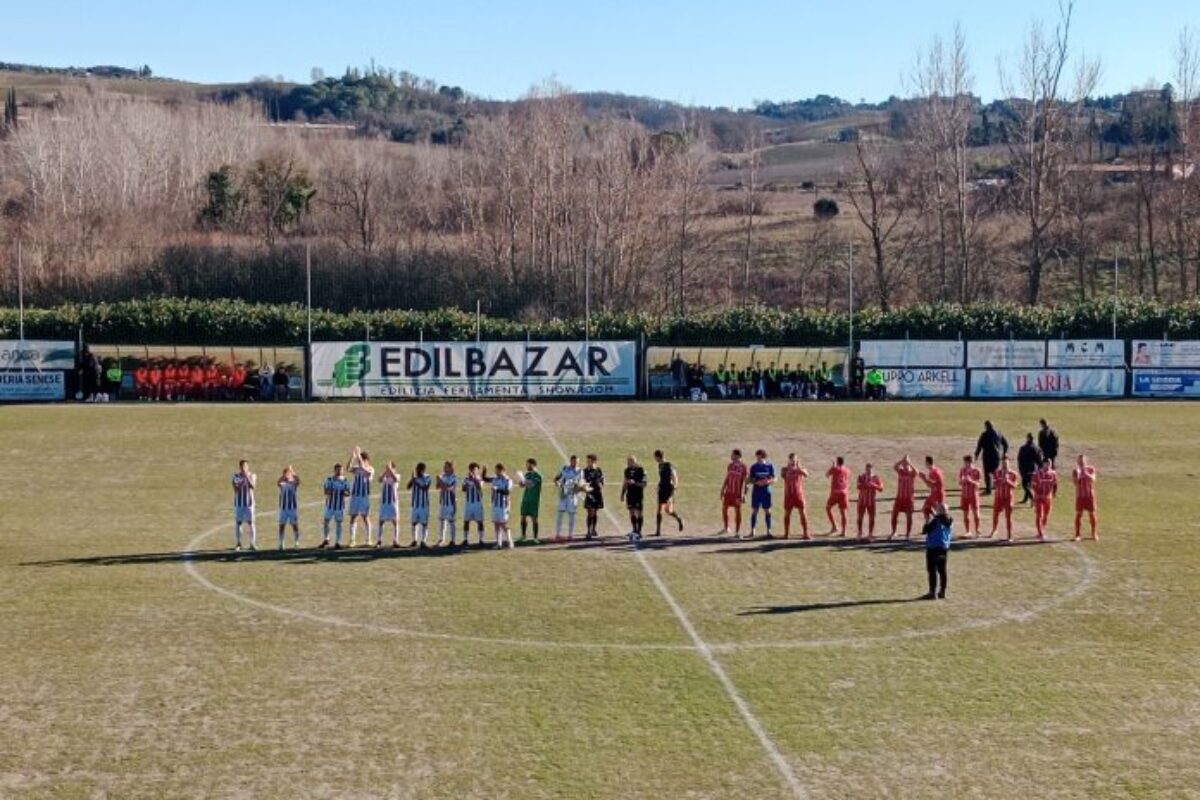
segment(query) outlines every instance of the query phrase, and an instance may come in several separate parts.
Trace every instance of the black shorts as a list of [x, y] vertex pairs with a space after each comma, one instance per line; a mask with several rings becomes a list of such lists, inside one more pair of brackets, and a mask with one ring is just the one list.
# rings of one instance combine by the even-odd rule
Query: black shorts
[[604, 508], [603, 494], [599, 492], [590, 493], [590, 492], [585, 495], [584, 502], [585, 509], [592, 510], [598, 510]]
[[640, 490], [635, 492], [627, 490], [625, 498], [626, 507], [631, 510], [642, 510], [644, 502], [644, 495]]
[[674, 487], [669, 485], [660, 485], [657, 490], [657, 501], [659, 505], [662, 505], [671, 502], [675, 491]]

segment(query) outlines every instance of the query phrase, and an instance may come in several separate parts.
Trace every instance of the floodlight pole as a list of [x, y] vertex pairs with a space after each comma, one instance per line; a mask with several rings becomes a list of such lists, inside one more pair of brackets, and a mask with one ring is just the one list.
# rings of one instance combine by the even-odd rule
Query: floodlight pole
[[24, 316], [23, 287], [23, 271], [22, 248], [21, 240], [17, 239], [17, 250], [18, 297], [19, 307], [19, 341], [25, 342]]
[[1118, 320], [1119, 290], [1119, 254], [1114, 256], [1114, 290], [1112, 320], [1112, 336], [1113, 340], [1117, 340]]
[[311, 243], [306, 243], [306, 298], [307, 320], [307, 342], [310, 352], [312, 345], [312, 302]]
[[853, 274], [854, 258], [854, 253], [853, 242], [848, 245], [848, 296], [849, 312], [848, 316], [849, 326], [849, 347], [847, 357], [845, 364], [845, 374], [847, 385], [847, 390], [849, 390], [850, 377], [850, 362], [853, 358], [854, 346], [854, 324], [853, 320], [854, 308]]

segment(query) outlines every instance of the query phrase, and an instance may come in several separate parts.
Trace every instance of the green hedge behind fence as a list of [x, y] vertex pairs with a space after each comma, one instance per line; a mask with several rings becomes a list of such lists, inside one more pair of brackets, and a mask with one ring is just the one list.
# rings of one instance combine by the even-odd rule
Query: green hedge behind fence
[[[166, 298], [124, 302], [71, 305], [26, 310], [26, 338], [75, 339], [81, 332], [85, 341], [120, 344], [275, 345], [303, 344], [306, 334], [306, 312], [302, 306], [252, 304], [234, 300], [196, 300]], [[1034, 307], [1010, 304], [916, 306], [889, 312], [868, 309], [854, 314], [855, 339], [878, 338], [949, 339], [1107, 337], [1112, 333], [1112, 303], [1086, 303], [1061, 307]], [[644, 333], [651, 343], [661, 345], [838, 345], [848, 339], [846, 314], [752, 307], [682, 316], [600, 313], [593, 315], [591, 337], [597, 339], [635, 339]], [[474, 340], [476, 317], [458, 310], [353, 312], [344, 314], [313, 310], [314, 340], [359, 340], [368, 334], [375, 340]], [[1200, 302], [1167, 303], [1123, 299], [1118, 308], [1118, 338], [1200, 338]], [[529, 322], [483, 317], [481, 332], [483, 340], [543, 339], [548, 340], [583, 339], [583, 318]], [[0, 308], [0, 338], [17, 338], [19, 316], [15, 308]]]

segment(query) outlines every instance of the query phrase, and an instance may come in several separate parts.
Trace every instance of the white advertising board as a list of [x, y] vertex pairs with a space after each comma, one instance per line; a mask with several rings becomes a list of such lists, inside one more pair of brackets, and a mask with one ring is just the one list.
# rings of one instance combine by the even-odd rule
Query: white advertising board
[[1045, 366], [1046, 345], [1044, 341], [1002, 340], [973, 340], [968, 343], [967, 367], [974, 369], [1021, 369], [1040, 368]]
[[1164, 368], [1187, 367], [1200, 367], [1200, 341], [1179, 341], [1135, 340], [1132, 345], [1131, 366], [1135, 368], [1143, 367]]
[[1073, 339], [1069, 340], [1048, 340], [1046, 367], [1122, 367], [1124, 363], [1124, 342], [1120, 340], [1098, 339]]
[[0, 370], [17, 370], [21, 369], [70, 371], [75, 369], [75, 344], [69, 341], [33, 340], [0, 340]]
[[560, 342], [407, 343], [392, 342], [313, 343], [311, 357], [313, 396], [320, 398], [433, 398], [628, 397], [637, 394], [637, 348], [634, 342]]
[[1124, 395], [1125, 373], [1123, 369], [1092, 369], [985, 370], [972, 370], [970, 376], [970, 396], [974, 398], [1038, 398], [1119, 397]]
[[967, 384], [965, 370], [946, 368], [928, 368], [880, 367], [885, 377], [888, 397], [907, 398], [928, 398], [961, 397], [966, 395]]
[[65, 375], [64, 371], [6, 370], [0, 372], [0, 401], [9, 402], [58, 401], [65, 399]]
[[911, 340], [868, 340], [861, 342], [859, 354], [868, 368], [875, 366], [928, 367], [954, 367], [961, 368], [964, 364], [965, 344], [961, 341]]

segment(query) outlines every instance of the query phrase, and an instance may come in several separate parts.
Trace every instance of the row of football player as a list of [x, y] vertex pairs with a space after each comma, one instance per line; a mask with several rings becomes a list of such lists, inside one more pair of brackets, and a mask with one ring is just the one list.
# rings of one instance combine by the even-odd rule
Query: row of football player
[[[723, 531], [729, 535], [732, 516], [734, 535], [740, 535], [747, 483], [751, 488], [750, 538], [755, 537], [759, 512], [763, 511], [767, 537], [771, 537], [772, 488], [777, 476], [765, 450], [757, 450], [754, 464], [744, 464], [741, 451], [734, 449], [721, 490]], [[905, 516], [905, 538], [911, 538], [917, 479], [921, 480], [928, 489], [921, 511], [927, 521], [946, 500], [945, 474], [930, 455], [925, 457], [925, 470], [917, 469], [907, 454], [892, 466], [897, 478], [897, 490], [892, 504], [890, 540], [897, 536], [899, 516]], [[810, 473], [792, 452], [780, 475], [784, 485], [784, 539], [790, 536], [792, 512], [798, 512], [803, 539], [809, 539], [805, 483]], [[957, 477], [966, 538], [983, 535], [980, 517], [980, 488], [986, 477], [971, 455], [965, 455]], [[840, 455], [824, 473], [829, 479], [829, 493], [825, 507], [830, 526], [829, 535], [845, 536], [852, 472]], [[885, 487], [882, 477], [869, 462], [856, 481], [857, 532], [860, 539], [873, 541], [878, 498]], [[1092, 540], [1098, 539], [1095, 489], [1096, 469], [1080, 454], [1071, 474], [1076, 496], [1075, 541], [1080, 541], [1082, 515], [1088, 516]], [[1013, 492], [1020, 478], [1012, 468], [1006, 455], [991, 476], [996, 486], [991, 529], [987, 537], [994, 537], [1003, 516], [1008, 541], [1012, 541]], [[1052, 462], [1047, 460], [1037, 469], [1032, 481], [1037, 539], [1044, 540], [1050, 513], [1058, 491], [1058, 477]]]
[[[538, 523], [542, 477], [533, 458], [513, 481], [500, 463], [493, 474], [474, 462], [460, 484], [465, 497], [463, 541], [466, 545], [470, 524], [476, 521], [481, 545], [484, 525], [483, 484], [490, 484], [497, 547], [515, 546], [509, 526], [510, 496], [514, 484], [525, 489], [520, 510], [523, 541], [531, 524], [535, 541], [540, 541]], [[749, 538], [756, 537], [759, 512], [763, 512], [767, 538], [772, 538], [772, 490], [777, 474], [765, 450], [757, 450], [754, 464], [744, 464], [741, 450], [734, 450], [721, 489], [723, 534], [741, 536], [743, 507], [749, 494], [751, 510]], [[332, 547], [341, 548], [342, 523], [349, 498], [351, 548], [356, 545], [358, 521], [364, 524], [367, 545], [371, 545], [370, 486], [375, 473], [366, 455], [356, 448], [351, 458], [349, 481], [339, 463], [325, 482], [324, 547], [330, 546], [330, 523], [336, 528]], [[412, 546], [427, 546], [429, 537], [430, 490], [438, 490], [441, 545], [456, 545], [457, 489], [459, 482], [452, 462], [446, 462], [437, 478], [427, 475], [425, 464], [419, 463], [404, 487], [412, 492]], [[595, 454], [587, 456], [588, 467], [580, 469], [574, 455], [554, 478], [559, 498], [555, 540], [562, 540], [564, 518], [568, 519], [567, 539], [573, 539], [575, 516], [581, 494], [587, 515], [587, 538], [595, 538], [598, 511], [604, 507], [604, 477]], [[906, 454], [893, 467], [899, 485], [892, 505], [890, 539], [897, 537], [899, 517], [905, 516], [905, 538], [911, 538], [917, 478], [929, 488], [921, 510], [927, 520], [946, 498], [945, 475], [930, 455], [925, 458], [925, 470], [919, 470]], [[793, 511], [798, 513], [803, 539], [810, 539], [805, 484], [810, 473], [792, 452], [780, 476], [784, 484], [784, 538], [789, 538]], [[825, 473], [831, 484], [825, 508], [831, 535], [845, 536], [852, 473], [839, 456]], [[957, 475], [966, 536], [982, 535], [979, 495], [985, 477], [972, 456], [967, 454]], [[859, 538], [869, 541], [874, 538], [877, 503], [885, 483], [869, 462], [857, 480], [856, 511]], [[1092, 539], [1098, 539], [1095, 490], [1096, 470], [1081, 454], [1071, 475], [1076, 494], [1075, 540], [1079, 540], [1082, 515], [1088, 515]], [[1003, 517], [1008, 541], [1012, 540], [1013, 493], [1019, 478], [1006, 457], [992, 476], [996, 485], [990, 538], [995, 535]], [[631, 539], [642, 537], [645, 471], [631, 455], [623, 477], [621, 498], [630, 513]], [[384, 524], [392, 523], [392, 545], [399, 547], [397, 488], [401, 479], [392, 461], [380, 476], [382, 502], [373, 546], [382, 547]], [[1033, 477], [1035, 521], [1038, 539], [1044, 539], [1059, 480], [1051, 462], [1045, 462]], [[254, 546], [253, 500], [254, 478], [244, 461], [233, 479], [235, 510], [235, 546], [241, 548], [241, 524], [249, 524]], [[659, 475], [656, 535], [660, 535], [663, 515], [674, 517], [681, 532], [684, 525], [673, 504], [679, 475], [660, 450], [655, 452]], [[282, 547], [286, 526], [290, 524], [298, 547], [298, 477], [289, 465], [278, 481], [280, 492], [279, 533]]]
[[[486, 466], [471, 462], [460, 482], [453, 461], [446, 461], [436, 476], [430, 475], [424, 462], [418, 463], [402, 487], [410, 493], [412, 536], [409, 547], [427, 547], [430, 542], [431, 492], [437, 492], [439, 545], [457, 546], [458, 493], [463, 493], [462, 545], [468, 545], [471, 522], [476, 522], [480, 546], [484, 538], [484, 484], [491, 490], [491, 517], [495, 531], [497, 548], [516, 546], [510, 527], [511, 494], [515, 486], [524, 489], [520, 506], [521, 541], [526, 540], [531, 528], [534, 542], [541, 542], [539, 521], [543, 478], [535, 458], [528, 458], [523, 470], [510, 477], [505, 466], [498, 462], [490, 476]], [[398, 495], [402, 478], [394, 462], [389, 462], [379, 475], [380, 503], [376, 527], [372, 530], [371, 487], [376, 475], [368, 454], [356, 446], [345, 469], [339, 462], [324, 482], [323, 538], [318, 547], [342, 548], [344, 518], [349, 514], [349, 547], [356, 547], [360, 520], [364, 529], [366, 546], [382, 547], [386, 524], [392, 527], [392, 547], [400, 547]], [[555, 541], [575, 539], [576, 514], [581, 501], [586, 513], [586, 539], [598, 537], [598, 512], [604, 508], [605, 477], [596, 454], [588, 454], [583, 468], [574, 454], [552, 479], [558, 494]], [[232, 479], [235, 517], [235, 550], [241, 550], [243, 525], [248, 529], [250, 549], [258, 549], [255, 516], [256, 477], [244, 459]], [[619, 496], [629, 513], [632, 540], [643, 536], [646, 471], [634, 456], [627, 457]], [[284, 548], [287, 527], [291, 526], [295, 548], [299, 546], [299, 476], [290, 464], [279, 477], [279, 548]], [[654, 453], [659, 475], [656, 534], [660, 535], [664, 515], [673, 518], [682, 532], [683, 520], [674, 509], [674, 493], [679, 481], [677, 471], [660, 450]]]

